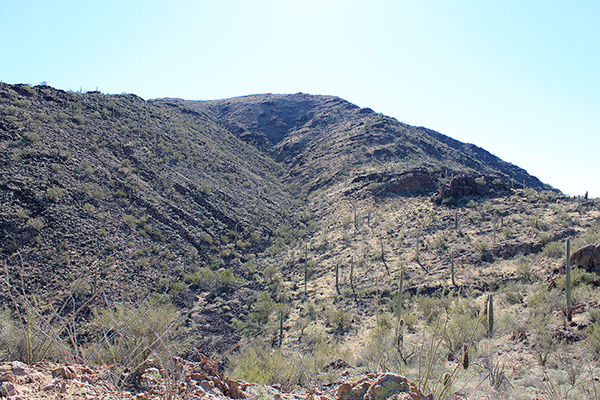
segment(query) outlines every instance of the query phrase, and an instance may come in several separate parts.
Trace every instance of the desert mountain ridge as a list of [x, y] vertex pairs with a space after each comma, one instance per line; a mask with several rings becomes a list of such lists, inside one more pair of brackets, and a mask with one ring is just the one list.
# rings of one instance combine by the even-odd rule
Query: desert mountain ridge
[[[433, 338], [444, 313], [459, 306], [446, 323], [483, 329], [479, 311], [487, 294], [500, 295], [499, 311], [538, 318], [543, 312], [530, 303], [546, 289], [545, 277], [559, 266], [564, 240], [573, 239], [575, 248], [598, 241], [599, 208], [596, 200], [569, 198], [518, 167], [472, 144], [465, 144], [427, 128], [412, 126], [333, 96], [303, 94], [260, 94], [220, 100], [198, 101], [169, 98], [145, 100], [136, 95], [68, 92], [45, 86], [0, 84], [0, 258], [3, 270], [0, 298], [13, 320], [33, 310], [47, 323], [44, 333], [61, 326], [49, 342], [48, 358], [86, 364], [109, 357], [127, 373], [122, 384], [139, 387], [148, 360], [175, 354], [196, 362], [207, 358], [242, 378], [278, 369], [261, 364], [270, 360], [319, 365], [318, 378], [337, 377], [353, 365], [361, 372], [414, 372], [421, 338]], [[542, 331], [501, 322], [502, 344], [513, 358], [520, 353], [503, 338], [513, 334], [534, 354]], [[579, 345], [591, 325], [584, 321], [577, 327], [547, 320], [545, 325]], [[470, 355], [500, 353], [479, 329], [470, 340], [463, 330], [459, 340], [468, 342]], [[466, 350], [453, 339], [439, 346], [448, 363], [457, 362]], [[306, 382], [307, 377], [293, 375], [276, 378], [288, 388]], [[4, 351], [0, 342], [0, 356], [23, 360], [22, 345]], [[321, 370], [336, 358], [343, 358], [339, 372]], [[414, 379], [422, 393], [435, 392], [433, 385]], [[436, 383], [444, 383], [444, 363], [440, 364]], [[559, 280], [552, 293], [558, 298], [564, 289]], [[54, 348], [59, 337], [68, 339], [70, 345]], [[128, 321], [146, 320], [142, 325], [116, 323], [124, 318]], [[404, 350], [398, 351], [399, 332], [403, 332]], [[581, 317], [596, 306], [586, 302]], [[558, 314], [558, 302], [546, 302]], [[590, 297], [581, 291], [579, 305]], [[147, 352], [133, 351], [142, 342]], [[161, 331], [160, 346], [152, 339]], [[128, 340], [142, 337], [136, 346]], [[531, 358], [519, 362], [531, 366]], [[531, 346], [522, 338], [531, 336]]]

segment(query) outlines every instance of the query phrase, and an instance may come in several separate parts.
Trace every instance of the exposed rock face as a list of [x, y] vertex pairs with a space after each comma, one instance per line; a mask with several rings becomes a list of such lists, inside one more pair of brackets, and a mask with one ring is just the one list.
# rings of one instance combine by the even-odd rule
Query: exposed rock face
[[499, 257], [504, 259], [508, 259], [520, 254], [524, 255], [540, 253], [546, 244], [552, 242], [562, 240], [573, 235], [577, 232], [571, 228], [559, 228], [548, 231], [548, 236], [543, 240], [539, 239], [521, 240], [523, 239], [506, 240], [493, 248], [492, 252], [495, 257]]
[[413, 194], [421, 194], [430, 193], [434, 191], [436, 187], [436, 182], [427, 169], [423, 168], [416, 168], [397, 173], [372, 173], [358, 176], [353, 179], [351, 183], [362, 183], [366, 185], [375, 196], [387, 196]]
[[414, 383], [399, 375], [391, 373], [385, 373], [377, 375], [371, 373], [366, 377], [356, 382], [350, 383], [345, 383], [340, 386], [337, 393], [337, 400], [433, 400], [432, 393], [426, 396], [418, 389]]
[[441, 204], [444, 202], [453, 202], [468, 197], [495, 196], [505, 194], [510, 191], [510, 187], [503, 181], [496, 177], [478, 177], [462, 175], [454, 178], [448, 183], [440, 187], [437, 193], [432, 197], [432, 201], [437, 204]]

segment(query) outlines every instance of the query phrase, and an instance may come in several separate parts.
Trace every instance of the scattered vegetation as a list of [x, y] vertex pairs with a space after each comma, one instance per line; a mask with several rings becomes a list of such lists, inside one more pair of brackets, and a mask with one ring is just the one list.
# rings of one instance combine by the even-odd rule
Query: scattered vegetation
[[[485, 163], [478, 172], [462, 162], [472, 156], [440, 139], [439, 134], [397, 123], [379, 114], [363, 111], [335, 98], [296, 96], [286, 114], [266, 102], [285, 100], [261, 96], [224, 102], [194, 103], [176, 100], [145, 101], [133, 95], [110, 95], [60, 92], [51, 88], [0, 84], [0, 220], [3, 275], [0, 296], [0, 359], [116, 364], [113, 380], [122, 385], [138, 385], [143, 369], [152, 363], [170, 374], [173, 356], [197, 353], [227, 355], [222, 364], [236, 378], [268, 384], [280, 383], [284, 389], [316, 388], [363, 373], [392, 371], [404, 374], [437, 399], [483, 395], [500, 398], [595, 398], [600, 352], [599, 276], [596, 272], [577, 265], [548, 285], [547, 277], [566, 263], [565, 241], [570, 238], [573, 250], [600, 241], [600, 203], [594, 199], [571, 199], [549, 190], [518, 169], [495, 170]], [[494, 188], [494, 196], [452, 196], [437, 204], [428, 197], [465, 172], [477, 186]], [[416, 177], [432, 179], [432, 188], [399, 189]], [[448, 170], [444, 156], [456, 160], [456, 170]], [[357, 123], [351, 127], [340, 123], [343, 117]], [[249, 112], [233, 120], [241, 106]], [[263, 121], [279, 128], [266, 132]], [[339, 359], [341, 369], [327, 367]]]

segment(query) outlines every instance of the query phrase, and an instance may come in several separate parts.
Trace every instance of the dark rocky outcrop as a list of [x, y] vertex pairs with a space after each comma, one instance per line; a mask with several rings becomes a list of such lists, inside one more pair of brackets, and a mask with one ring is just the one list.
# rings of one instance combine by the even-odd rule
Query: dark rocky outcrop
[[451, 181], [441, 186], [432, 198], [432, 201], [437, 204], [448, 203], [455, 203], [465, 199], [476, 197], [488, 197], [504, 195], [510, 193], [510, 186], [500, 178], [491, 176], [474, 176], [462, 175], [453, 178]]
[[[592, 244], [584, 246], [571, 254], [570, 263], [573, 266], [577, 266], [589, 272], [600, 274], [600, 243], [596, 244]], [[547, 279], [549, 287], [550, 288], [554, 287], [556, 279], [561, 275], [565, 273], [566, 268], [566, 264], [564, 261], [559, 267], [554, 269]]]
[[351, 182], [354, 186], [345, 193], [348, 194], [356, 191], [362, 188], [367, 188], [372, 195], [379, 196], [409, 195], [420, 194], [425, 194], [433, 192], [436, 186], [436, 182], [428, 170], [424, 168], [417, 168], [397, 173], [373, 173], [356, 176]]
[[583, 247], [578, 250], [572, 254], [570, 260], [572, 265], [578, 266], [590, 272], [600, 273], [600, 243], [598, 244], [591, 244]]

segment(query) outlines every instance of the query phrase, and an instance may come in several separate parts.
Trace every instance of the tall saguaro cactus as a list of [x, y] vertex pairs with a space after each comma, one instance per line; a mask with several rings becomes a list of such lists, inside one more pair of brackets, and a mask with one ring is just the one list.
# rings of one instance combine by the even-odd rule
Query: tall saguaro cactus
[[493, 337], [494, 319], [493, 297], [493, 294], [490, 293], [488, 297], [487, 303], [486, 305], [487, 315], [487, 319], [488, 337]]
[[455, 210], [454, 221], [454, 225], [455, 231], [458, 231], [458, 212], [459, 211]]
[[305, 296], [307, 295], [307, 291], [308, 271], [308, 244], [305, 244], [305, 250], [304, 269], [304, 290]]
[[420, 238], [420, 231], [417, 235], [417, 237], [415, 243], [415, 259], [418, 264], [420, 264], [419, 254]]
[[354, 282], [354, 257], [351, 258], [350, 275], [350, 283], [354, 298], [356, 303], [358, 302]]
[[453, 287], [455, 287], [457, 286], [455, 280], [455, 265], [454, 254], [454, 250], [452, 250], [451, 253], [451, 264], [450, 266], [451, 280]]
[[498, 212], [494, 211], [493, 218], [493, 239], [494, 245], [496, 242], [496, 236], [498, 228], [498, 218], [497, 213]]
[[339, 282], [339, 264], [336, 263], [335, 268], [335, 285], [337, 294], [340, 295]]
[[570, 239], [567, 239], [566, 246], [566, 280], [565, 284], [566, 300], [566, 313], [567, 321], [570, 322], [572, 321], [572, 289], [571, 268], [571, 264], [570, 260], [571, 256], [571, 244]]

